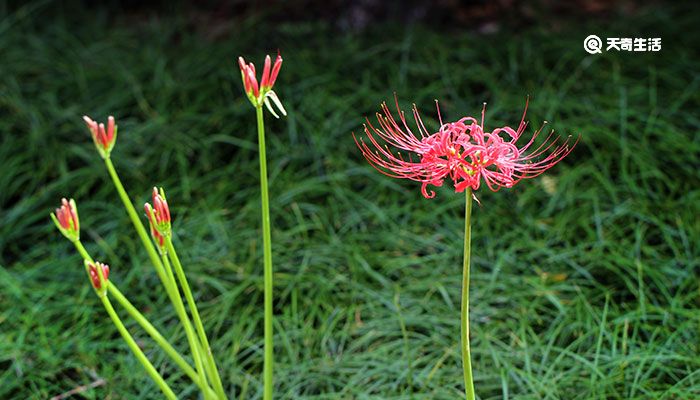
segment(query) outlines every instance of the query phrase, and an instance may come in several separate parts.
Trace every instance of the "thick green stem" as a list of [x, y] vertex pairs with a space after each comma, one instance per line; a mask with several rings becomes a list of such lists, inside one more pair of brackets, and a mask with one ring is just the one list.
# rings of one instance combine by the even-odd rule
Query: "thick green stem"
[[112, 297], [114, 297], [127, 312], [149, 335], [198, 387], [204, 392], [208, 393], [210, 397], [216, 398], [216, 393], [204, 382], [200, 378], [197, 373], [181, 355], [177, 351], [158, 331], [129, 301], [119, 290], [113, 282], [109, 282], [108, 289]]
[[207, 369], [207, 373], [213, 382], [217, 393], [220, 399], [226, 399], [226, 397], [216, 364], [212, 353], [210, 347], [197, 307], [181, 263], [173, 245], [171, 237], [167, 236], [166, 241], [167, 251], [172, 263], [175, 268], [175, 272], [187, 300], [190, 311], [192, 315], [197, 333], [204, 352], [203, 357], [206, 362], [205, 368]]
[[125, 341], [136, 357], [141, 363], [150, 377], [155, 381], [166, 397], [171, 400], [176, 400], [177, 398], [172, 390], [143, 353], [118, 316], [107, 296], [99, 296], [110, 317], [116, 326]]
[[461, 345], [463, 372], [466, 400], [475, 400], [475, 394], [472, 373], [469, 337], [469, 293], [470, 271], [471, 229], [472, 193], [471, 187], [466, 190], [464, 250], [461, 310]]
[[[197, 372], [200, 377], [201, 381], [208, 385], [206, 374], [204, 370], [202, 359], [200, 352], [201, 347], [199, 343], [187, 314], [178, 289], [176, 288], [177, 292], [174, 303], [176, 311], [182, 322], [185, 331]], [[171, 284], [175, 284], [175, 280], [171, 266], [167, 256], [163, 255], [162, 260], [166, 273]], [[209, 398], [206, 392], [205, 394], [205, 398]]]
[[256, 107], [259, 148], [260, 176], [262, 225], [263, 229], [264, 271], [264, 385], [263, 400], [272, 400], [273, 390], [273, 273], [271, 247], [271, 237], [267, 169], [265, 139], [263, 113], [262, 105]]

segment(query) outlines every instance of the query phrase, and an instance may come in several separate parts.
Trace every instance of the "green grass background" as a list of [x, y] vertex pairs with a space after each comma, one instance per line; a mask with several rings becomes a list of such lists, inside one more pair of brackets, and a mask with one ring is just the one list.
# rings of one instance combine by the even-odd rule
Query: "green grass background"
[[[590, 21], [542, 16], [541, 23], [488, 35], [437, 26], [378, 24], [362, 32], [340, 33], [321, 22], [267, 24], [263, 17], [237, 21], [230, 34], [215, 39], [180, 15], [144, 16], [69, 9], [54, 13], [46, 3], [31, 3], [9, 12], [5, 4], [0, 28], [0, 399], [46, 399], [103, 377], [107, 384], [82, 393], [85, 399], [147, 399], [161, 396], [122, 341], [90, 287], [77, 254], [47, 218], [62, 196], [77, 199], [84, 241], [92, 254], [112, 266], [110, 278], [185, 354], [186, 340], [80, 118], [84, 113], [101, 120], [114, 113], [121, 129], [112, 158], [136, 204], [145, 202], [153, 185], [164, 185], [173, 211], [175, 240], [195, 293], [230, 395], [239, 399], [262, 397], [262, 265], [255, 114], [243, 94], [235, 58], [243, 54], [257, 63], [279, 47], [285, 60], [276, 88], [290, 115], [267, 123], [275, 273], [275, 392], [278, 399], [453, 399], [463, 397], [458, 340], [464, 197], [444, 186], [434, 200], [423, 199], [418, 184], [389, 179], [369, 168], [350, 137], [396, 91], [404, 107], [414, 101], [435, 128], [434, 99], [439, 99], [445, 120], [480, 114], [482, 102], [488, 102], [486, 127], [518, 123], [527, 94], [531, 96], [528, 118], [533, 128], [545, 120], [561, 134], [582, 135], [577, 150], [545, 176], [495, 194], [481, 189], [473, 220], [472, 341], [476, 388], [480, 399], [687, 399], [700, 398], [700, 324], [698, 279], [700, 230], [699, 41], [695, 9], [661, 4], [626, 17]], [[583, 38], [592, 32], [602, 36], [663, 37], [661, 53], [612, 53], [590, 56], [581, 49]], [[196, 398], [196, 389], [131, 321], [129, 325], [145, 352], [182, 398]]]

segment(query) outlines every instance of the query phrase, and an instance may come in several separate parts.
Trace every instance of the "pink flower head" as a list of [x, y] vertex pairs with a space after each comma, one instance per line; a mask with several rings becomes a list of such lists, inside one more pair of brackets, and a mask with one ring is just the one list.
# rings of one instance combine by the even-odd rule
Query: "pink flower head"
[[286, 112], [275, 92], [272, 89], [279, 73], [283, 61], [279, 52], [273, 65], [269, 55], [266, 56], [260, 83], [258, 84], [255, 67], [253, 63], [246, 63], [243, 57], [238, 57], [238, 62], [245, 91], [252, 104], [256, 107], [261, 107], [264, 103], [270, 112], [277, 118], [279, 117], [273, 108], [270, 100], [275, 104], [280, 112], [286, 116]]
[[94, 121], [87, 116], [83, 116], [84, 121], [86, 122], [87, 126], [90, 131], [95, 144], [100, 154], [104, 158], [108, 158], [115, 144], [118, 128], [115, 124], [115, 120], [113, 116], [109, 116], [106, 129], [103, 123], [98, 123]]
[[52, 219], [61, 233], [67, 238], [72, 241], [76, 241], [79, 240], [79, 236], [80, 230], [78, 214], [76, 204], [73, 199], [68, 200], [63, 198], [61, 202], [61, 206], [54, 211], [56, 212], [51, 214]]
[[87, 267], [88, 273], [90, 277], [93, 287], [97, 290], [102, 289], [102, 285], [98, 270], [99, 267], [102, 272], [102, 277], [105, 283], [107, 283], [110, 269], [108, 265], [99, 262], [91, 263], [86, 260], [85, 262]]
[[[561, 142], [559, 136], [552, 140], [553, 132], [535, 150], [529, 150], [542, 129], [537, 130], [526, 144], [520, 148], [516, 144], [528, 124], [524, 122], [525, 112], [517, 130], [507, 126], [488, 132], [484, 132], [485, 105], [480, 123], [472, 117], [464, 117], [456, 122], [444, 123], [440, 117], [440, 130], [431, 134], [425, 127], [414, 104], [413, 114], [420, 136], [416, 136], [408, 126], [403, 112], [398, 108], [401, 124], [397, 123], [385, 103], [381, 105], [383, 114], [377, 113], [379, 127], [374, 127], [368, 118], [364, 129], [369, 142], [355, 140], [363, 155], [373, 167], [382, 173], [391, 177], [410, 179], [422, 183], [421, 193], [427, 198], [435, 197], [435, 193], [427, 189], [428, 185], [441, 186], [446, 178], [453, 181], [456, 192], [463, 192], [466, 188], [479, 189], [482, 178], [492, 192], [504, 187], [510, 188], [522, 179], [535, 177], [552, 167], [571, 152], [577, 142], [570, 145], [570, 137]], [[399, 152], [395, 153], [385, 144], [379, 144], [378, 137], [392, 147], [408, 152], [406, 157]]]
[[171, 218], [169, 209], [162, 187], [160, 191], [154, 186], [152, 194], [153, 207], [150, 203], [145, 203], [144, 208], [146, 214], [149, 220], [151, 233], [153, 238], [163, 251], [165, 244], [165, 236], [170, 235], [171, 225]]

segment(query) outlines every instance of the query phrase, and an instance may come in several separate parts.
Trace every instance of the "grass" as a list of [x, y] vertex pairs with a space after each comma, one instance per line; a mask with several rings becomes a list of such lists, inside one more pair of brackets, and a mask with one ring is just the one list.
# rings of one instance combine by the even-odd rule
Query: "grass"
[[[593, 23], [570, 21], [553, 30], [546, 24], [489, 35], [447, 32], [420, 25], [379, 25], [359, 34], [338, 34], [322, 23], [266, 25], [253, 20], [241, 22], [225, 39], [211, 40], [176, 16], [153, 18], [61, 11], [35, 2], [0, 20], [0, 255], [0, 399], [45, 399], [104, 378], [105, 384], [83, 392], [83, 398], [160, 398], [159, 390], [142, 372], [94, 296], [77, 255], [51, 224], [48, 215], [64, 195], [77, 199], [85, 243], [92, 254], [112, 266], [110, 278], [184, 353], [187, 342], [153, 272], [80, 119], [85, 113], [101, 120], [113, 112], [121, 128], [113, 159], [131, 196], [142, 205], [154, 184], [165, 186], [173, 212], [175, 239], [230, 394], [241, 399], [262, 398], [262, 253], [254, 112], [242, 92], [235, 57], [242, 54], [260, 63], [264, 53], [281, 47], [285, 61], [276, 89], [290, 114], [285, 120], [267, 120], [275, 271], [276, 394], [279, 399], [455, 399], [462, 395], [458, 339], [463, 199], [445, 186], [432, 201], [421, 198], [419, 185], [381, 177], [363, 161], [350, 136], [395, 90], [404, 106], [415, 102], [435, 127], [433, 99], [439, 99], [444, 119], [481, 112], [481, 102], [488, 101], [487, 126], [518, 123], [526, 95], [532, 96], [528, 118], [535, 127], [544, 119], [559, 132], [582, 135], [577, 150], [547, 175], [498, 194], [482, 190], [473, 214], [472, 303], [472, 350], [476, 389], [480, 399], [686, 399], [700, 397], [700, 324], [698, 279], [700, 230], [698, 96], [700, 61], [694, 51], [700, 40], [691, 11], [660, 6], [623, 19]], [[663, 37], [662, 53], [586, 55], [581, 48], [582, 39], [589, 34]], [[156, 367], [182, 398], [194, 398], [196, 390], [131, 321], [129, 327]]]

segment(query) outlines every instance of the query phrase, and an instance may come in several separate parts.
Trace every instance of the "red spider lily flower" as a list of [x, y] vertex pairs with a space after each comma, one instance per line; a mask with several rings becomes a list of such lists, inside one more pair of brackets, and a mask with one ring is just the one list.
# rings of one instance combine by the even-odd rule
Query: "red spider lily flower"
[[77, 209], [75, 201], [72, 199], [68, 200], [63, 198], [61, 202], [61, 206], [54, 211], [56, 212], [51, 214], [52, 219], [61, 233], [67, 238], [72, 241], [76, 241], [79, 240], [80, 227]]
[[102, 273], [102, 277], [105, 283], [107, 284], [110, 270], [110, 267], [106, 264], [98, 262], [92, 263], [86, 260], [85, 262], [93, 287], [97, 290], [103, 289], [97, 267], [101, 268]]
[[87, 116], [83, 116], [84, 121], [86, 122], [87, 126], [90, 131], [95, 144], [102, 158], [108, 158], [115, 144], [117, 135], [118, 128], [115, 124], [115, 120], [113, 116], [109, 116], [106, 129], [103, 123], [98, 123], [94, 121]]
[[[462, 192], [468, 187], [477, 191], [483, 178], [490, 190], [497, 191], [503, 187], [510, 188], [522, 179], [536, 177], [559, 162], [571, 152], [577, 143], [570, 144], [570, 136], [560, 144], [559, 136], [552, 141], [553, 131], [537, 149], [528, 152], [543, 128], [538, 129], [524, 146], [518, 148], [516, 143], [521, 137], [527, 125], [524, 113], [517, 130], [507, 126], [488, 132], [484, 132], [485, 105], [480, 122], [471, 117], [465, 117], [453, 123], [443, 123], [440, 116], [440, 129], [431, 135], [426, 129], [414, 104], [413, 114], [420, 136], [416, 136], [408, 126], [403, 112], [398, 108], [401, 126], [394, 118], [385, 103], [381, 106], [383, 114], [377, 113], [378, 129], [367, 119], [364, 129], [370, 145], [352, 135], [363, 155], [374, 168], [387, 176], [408, 179], [422, 183], [421, 191], [424, 197], [433, 198], [435, 193], [427, 189], [428, 185], [441, 186], [446, 178], [453, 181], [456, 192]], [[377, 138], [398, 149], [408, 152], [408, 159], [399, 152], [395, 153], [385, 144], [380, 144]]]
[[144, 206], [144, 209], [149, 220], [151, 233], [152, 237], [163, 251], [165, 244], [165, 236], [170, 235], [171, 223], [171, 218], [169, 208], [162, 187], [159, 192], [155, 186], [152, 193], [152, 198], [153, 206], [147, 202]]
[[286, 111], [278, 97], [272, 89], [279, 73], [283, 61], [281, 55], [278, 54], [273, 65], [269, 55], [266, 56], [261, 79], [259, 85], [256, 75], [254, 63], [246, 63], [242, 56], [238, 58], [238, 62], [245, 91], [249, 99], [254, 107], [260, 107], [264, 104], [276, 119], [279, 117], [273, 108], [271, 102], [272, 101], [281, 113], [286, 116]]

